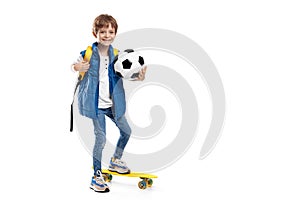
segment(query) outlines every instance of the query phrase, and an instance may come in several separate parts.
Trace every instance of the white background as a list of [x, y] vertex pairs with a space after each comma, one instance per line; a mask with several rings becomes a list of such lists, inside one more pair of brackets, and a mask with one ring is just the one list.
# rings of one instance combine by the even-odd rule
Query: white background
[[[299, 7], [296, 0], [274, 1], [261, 0], [195, 1], [136, 1], [100, 1], [33, 1], [1, 1], [0, 13], [1, 31], [0, 45], [1, 52], [1, 96], [0, 100], [1, 126], [0, 153], [1, 163], [0, 167], [1, 199], [73, 199], [142, 199], [184, 198], [191, 193], [195, 199], [299, 199], [300, 164], [299, 159], [300, 146], [299, 127], [300, 107], [299, 82], [299, 54], [300, 50]], [[78, 53], [94, 40], [91, 34], [91, 27], [94, 17], [102, 13], [109, 13], [119, 21], [119, 33], [141, 28], [163, 28], [175, 31], [185, 35], [195, 41], [206, 51], [217, 67], [225, 87], [226, 99], [226, 119], [221, 138], [216, 147], [208, 157], [203, 160], [198, 160], [202, 135], [198, 136], [189, 150], [183, 157], [171, 166], [156, 173], [159, 177], [154, 183], [153, 188], [143, 191], [136, 187], [136, 179], [130, 179], [115, 177], [109, 194], [97, 194], [88, 189], [91, 173], [91, 158], [81, 144], [76, 133], [69, 133], [69, 108], [72, 97], [74, 78], [69, 66]]]

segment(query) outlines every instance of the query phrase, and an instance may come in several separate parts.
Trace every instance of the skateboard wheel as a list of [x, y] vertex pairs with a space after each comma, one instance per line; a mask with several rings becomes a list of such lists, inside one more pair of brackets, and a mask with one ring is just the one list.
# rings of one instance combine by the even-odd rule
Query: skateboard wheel
[[151, 178], [147, 180], [147, 187], [151, 187], [153, 183], [153, 180]]
[[108, 180], [109, 183], [112, 179], [113, 177], [111, 174], [107, 174]]
[[103, 178], [105, 182], [111, 182], [112, 179], [112, 175], [110, 174], [103, 174]]
[[138, 184], [138, 187], [141, 189], [146, 189], [147, 185], [147, 183], [143, 180], [144, 181], [140, 181]]

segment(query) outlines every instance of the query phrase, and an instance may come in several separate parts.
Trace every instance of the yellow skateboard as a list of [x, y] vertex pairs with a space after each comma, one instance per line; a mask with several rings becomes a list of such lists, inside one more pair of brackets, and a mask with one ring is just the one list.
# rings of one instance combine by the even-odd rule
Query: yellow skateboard
[[106, 169], [103, 169], [102, 171], [103, 177], [106, 182], [110, 182], [112, 180], [113, 176], [114, 175], [118, 176], [131, 177], [137, 177], [141, 179], [142, 180], [138, 182], [138, 187], [141, 189], [146, 189], [147, 187], [151, 187], [153, 183], [153, 178], [157, 178], [157, 176], [152, 174], [142, 173], [136, 172], [132, 172], [129, 174], [118, 174], [120, 173], [110, 171]]

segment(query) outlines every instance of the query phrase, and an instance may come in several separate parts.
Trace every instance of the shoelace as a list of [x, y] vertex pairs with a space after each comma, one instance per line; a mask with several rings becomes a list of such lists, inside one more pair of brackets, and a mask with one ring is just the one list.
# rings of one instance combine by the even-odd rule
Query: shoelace
[[97, 175], [95, 179], [97, 180], [95, 181], [102, 183], [100, 184], [105, 184], [105, 182], [101, 172], [98, 170], [97, 173]]
[[103, 178], [103, 177], [98, 176], [100, 177], [96, 176], [96, 182], [103, 184], [105, 184], [105, 182]]
[[118, 164], [123, 165], [121, 166], [126, 166], [126, 163], [123, 161], [119, 159], [117, 159], [114, 161]]

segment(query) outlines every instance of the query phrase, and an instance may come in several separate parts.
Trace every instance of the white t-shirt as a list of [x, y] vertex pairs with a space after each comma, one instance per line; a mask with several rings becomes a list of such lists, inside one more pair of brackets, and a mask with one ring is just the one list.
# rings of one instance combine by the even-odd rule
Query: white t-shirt
[[100, 55], [100, 59], [99, 78], [99, 93], [98, 104], [98, 108], [108, 108], [112, 106], [112, 101], [110, 97], [109, 84], [108, 68], [109, 62], [109, 57], [107, 56], [103, 56], [99, 54]]
[[[109, 64], [109, 57], [107, 56], [102, 56], [99, 51], [100, 60], [99, 75], [99, 91], [98, 104], [98, 108], [108, 108], [112, 106], [112, 101], [110, 97], [109, 86], [108, 68]], [[81, 62], [83, 59], [84, 58], [80, 55], [77, 59], [73, 64], [72, 66], [74, 66], [74, 64]]]

